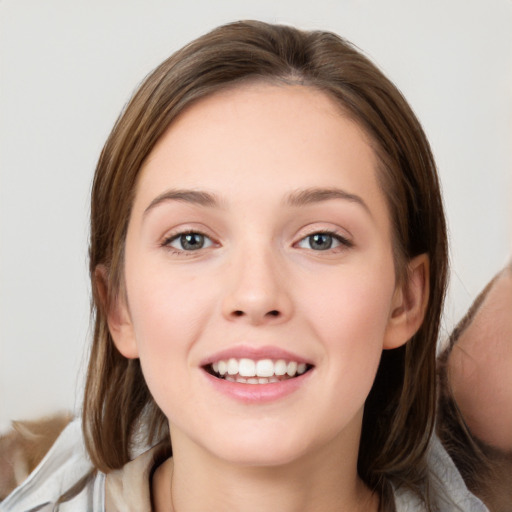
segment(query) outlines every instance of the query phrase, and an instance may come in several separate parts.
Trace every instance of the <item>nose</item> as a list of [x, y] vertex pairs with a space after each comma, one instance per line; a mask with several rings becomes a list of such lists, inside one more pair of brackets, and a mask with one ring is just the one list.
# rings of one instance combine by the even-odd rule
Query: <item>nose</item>
[[277, 324], [287, 321], [292, 313], [292, 303], [287, 284], [286, 273], [278, 257], [269, 250], [263, 252], [262, 251], [241, 251], [230, 261], [227, 291], [224, 297], [222, 308], [224, 317], [231, 321], [245, 322], [252, 325]]

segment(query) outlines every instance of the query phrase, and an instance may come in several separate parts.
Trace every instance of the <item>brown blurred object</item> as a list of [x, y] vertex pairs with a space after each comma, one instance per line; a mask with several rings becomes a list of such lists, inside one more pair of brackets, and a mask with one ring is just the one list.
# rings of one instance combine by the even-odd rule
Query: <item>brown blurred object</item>
[[470, 490], [484, 501], [491, 512], [512, 512], [512, 262], [484, 288], [450, 337], [448, 346], [440, 356], [438, 361], [440, 389], [438, 416], [438, 435], [457, 466]]
[[73, 418], [70, 413], [60, 413], [32, 421], [12, 421], [12, 430], [0, 437], [0, 502], [4, 499], [11, 491], [23, 482], [36, 467], [46, 454], [62, 431]]

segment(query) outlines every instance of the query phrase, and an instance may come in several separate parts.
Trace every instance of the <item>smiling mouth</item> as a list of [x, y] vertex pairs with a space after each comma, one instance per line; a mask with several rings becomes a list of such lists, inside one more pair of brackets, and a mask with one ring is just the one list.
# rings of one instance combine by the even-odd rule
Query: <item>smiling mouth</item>
[[224, 360], [220, 360], [205, 366], [205, 370], [210, 374], [220, 379], [232, 382], [247, 384], [264, 384], [275, 383], [296, 378], [311, 370], [313, 366], [309, 364], [283, 360], [262, 359], [256, 360], [245, 358], [238, 359], [234, 358]]

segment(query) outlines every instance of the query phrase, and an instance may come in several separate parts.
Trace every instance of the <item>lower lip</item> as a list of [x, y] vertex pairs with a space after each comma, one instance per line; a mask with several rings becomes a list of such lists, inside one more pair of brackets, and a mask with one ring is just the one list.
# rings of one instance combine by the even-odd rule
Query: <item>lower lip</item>
[[299, 376], [274, 383], [260, 384], [250, 384], [233, 382], [223, 379], [218, 378], [205, 371], [203, 371], [209, 383], [213, 386], [215, 390], [229, 397], [245, 403], [263, 403], [275, 401], [283, 398], [297, 391], [308, 379], [313, 370], [312, 369]]

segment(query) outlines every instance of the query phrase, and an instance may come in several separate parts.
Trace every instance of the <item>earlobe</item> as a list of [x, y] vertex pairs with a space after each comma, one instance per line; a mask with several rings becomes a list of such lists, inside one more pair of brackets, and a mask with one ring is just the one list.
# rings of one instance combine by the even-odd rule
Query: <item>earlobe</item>
[[423, 322], [429, 299], [429, 283], [430, 275], [428, 254], [421, 254], [410, 261], [408, 265], [408, 272], [407, 279], [396, 288], [383, 346], [384, 349], [391, 349], [396, 348], [406, 343], [418, 330]]
[[138, 350], [136, 342], [132, 323], [127, 304], [126, 299], [122, 293], [116, 294], [115, 298], [109, 300], [107, 270], [102, 264], [95, 268], [95, 284], [98, 297], [101, 302], [102, 308], [105, 313], [110, 333], [116, 347], [123, 356], [130, 359], [138, 358]]

